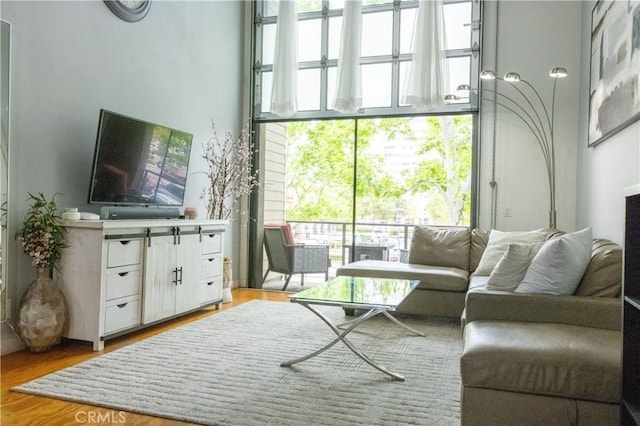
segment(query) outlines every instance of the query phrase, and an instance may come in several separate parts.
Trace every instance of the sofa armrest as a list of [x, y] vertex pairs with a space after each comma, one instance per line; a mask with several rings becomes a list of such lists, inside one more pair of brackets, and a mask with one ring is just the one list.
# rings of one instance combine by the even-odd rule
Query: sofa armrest
[[558, 323], [613, 330], [621, 330], [621, 298], [598, 297], [564, 296], [540, 294], [529, 294], [482, 290], [467, 292], [464, 322], [466, 324], [478, 320], [497, 320], [554, 323]]

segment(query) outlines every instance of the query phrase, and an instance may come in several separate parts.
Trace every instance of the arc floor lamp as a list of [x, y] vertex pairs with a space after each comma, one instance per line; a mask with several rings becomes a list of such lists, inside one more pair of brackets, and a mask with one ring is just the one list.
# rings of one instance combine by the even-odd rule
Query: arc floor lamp
[[[550, 112], [538, 91], [533, 85], [524, 79], [516, 72], [508, 72], [502, 77], [497, 76], [494, 70], [483, 70], [480, 75], [481, 80], [496, 80], [495, 90], [484, 87], [480, 88], [483, 92], [493, 93], [493, 97], [488, 96], [483, 98], [515, 114], [530, 130], [542, 153], [544, 160], [548, 177], [550, 210], [549, 211], [549, 228], [556, 228], [556, 170], [554, 132], [554, 121], [555, 99], [557, 80], [569, 76], [565, 67], [553, 67], [548, 74], [553, 80], [553, 86]], [[469, 92], [469, 96], [478, 90], [470, 87], [467, 83], [457, 87], [458, 91]], [[461, 99], [457, 95], [447, 95], [444, 101]]]

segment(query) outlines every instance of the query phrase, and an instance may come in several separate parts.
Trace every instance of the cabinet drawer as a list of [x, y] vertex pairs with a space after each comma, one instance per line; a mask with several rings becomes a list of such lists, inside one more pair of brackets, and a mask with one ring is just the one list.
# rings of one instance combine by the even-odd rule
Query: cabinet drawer
[[141, 259], [141, 239], [133, 239], [129, 240], [112, 240], [108, 242], [108, 253], [107, 268], [129, 265], [139, 264]]
[[104, 333], [106, 335], [121, 330], [136, 326], [140, 324], [140, 308], [139, 299], [132, 299], [134, 300], [124, 301], [122, 303], [109, 306], [105, 308]]
[[221, 248], [222, 234], [204, 234], [202, 237], [202, 254], [206, 254], [219, 253], [221, 252]]
[[138, 295], [140, 291], [141, 276], [139, 267], [132, 269], [111, 272], [107, 274], [106, 287], [106, 300], [110, 300], [133, 295]]
[[209, 280], [203, 280], [201, 283], [201, 300], [202, 304], [204, 304], [220, 300], [222, 297], [222, 282], [220, 278], [216, 278]]
[[202, 260], [201, 264], [202, 278], [204, 279], [209, 278], [216, 277], [221, 275], [221, 260], [219, 255], [217, 256], [210, 256]]

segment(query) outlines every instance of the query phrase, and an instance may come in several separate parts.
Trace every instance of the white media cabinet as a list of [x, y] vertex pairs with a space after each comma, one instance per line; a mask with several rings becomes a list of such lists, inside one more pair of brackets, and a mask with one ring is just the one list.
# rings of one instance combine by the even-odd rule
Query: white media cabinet
[[104, 340], [210, 305], [220, 306], [222, 299], [222, 284], [223, 240], [227, 222], [195, 219], [127, 220], [65, 221], [68, 247], [63, 250], [56, 281], [66, 297], [69, 310], [69, 323], [63, 337], [93, 342], [93, 351], [104, 350]]

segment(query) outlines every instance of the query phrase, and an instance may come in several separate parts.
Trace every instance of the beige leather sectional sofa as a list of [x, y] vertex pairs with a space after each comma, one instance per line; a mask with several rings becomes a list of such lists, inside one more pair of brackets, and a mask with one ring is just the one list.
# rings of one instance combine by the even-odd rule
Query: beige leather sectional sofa
[[[490, 244], [491, 231], [463, 228], [435, 229], [416, 227], [407, 263], [364, 260], [338, 268], [337, 275], [349, 275], [412, 279], [421, 281], [415, 291], [397, 310], [402, 313], [445, 316], [461, 318], [464, 346], [460, 364], [462, 385], [461, 404], [461, 420], [463, 425], [543, 425], [618, 425], [621, 388], [621, 308], [622, 250], [620, 246], [607, 240], [592, 239], [591, 258], [573, 294], [558, 295], [486, 289], [495, 265], [487, 261], [495, 252], [496, 244]], [[555, 230], [540, 230], [535, 238], [546, 241], [563, 235]], [[514, 238], [530, 244], [531, 235], [521, 233]], [[503, 246], [513, 244], [506, 239]]]

